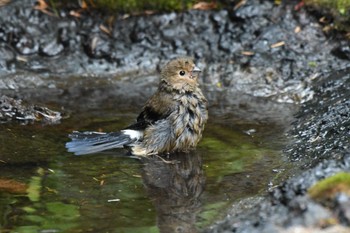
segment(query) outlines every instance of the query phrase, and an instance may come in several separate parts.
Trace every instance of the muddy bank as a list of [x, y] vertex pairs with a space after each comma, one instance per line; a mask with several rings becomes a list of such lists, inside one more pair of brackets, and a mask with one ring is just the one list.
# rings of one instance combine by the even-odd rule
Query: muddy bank
[[[36, 103], [51, 107], [56, 110], [78, 115], [75, 105], [80, 105], [80, 111], [92, 111], [102, 105], [112, 108], [132, 106], [137, 109], [153, 91], [157, 80], [157, 70], [170, 58], [181, 55], [193, 55], [203, 69], [203, 84], [212, 108], [211, 116], [236, 113], [230, 119], [258, 122], [269, 121], [284, 126], [292, 120], [298, 103], [301, 107], [288, 135], [296, 140], [286, 148], [284, 154], [295, 167], [294, 175], [281, 184], [272, 184], [269, 196], [242, 200], [235, 204], [226, 220], [210, 228], [206, 232], [287, 232], [284, 227], [305, 226], [312, 229], [320, 228], [320, 221], [335, 216], [336, 223], [348, 224], [339, 213], [344, 213], [336, 203], [334, 209], [327, 208], [311, 200], [306, 194], [306, 190], [316, 181], [340, 171], [349, 171], [349, 98], [348, 41], [326, 37], [317, 19], [304, 9], [293, 10], [297, 1], [275, 6], [274, 1], [250, 1], [236, 9], [232, 7], [218, 11], [191, 11], [180, 13], [168, 13], [143, 16], [116, 17], [110, 27], [108, 33], [100, 28], [107, 25], [107, 18], [98, 14], [87, 13], [78, 18], [69, 15], [69, 10], [61, 10], [58, 17], [50, 16], [32, 8], [34, 0], [13, 1], [8, 5], [0, 8], [0, 86], [1, 94], [26, 100], [31, 111]], [[344, 198], [335, 200], [334, 203], [344, 202]]]

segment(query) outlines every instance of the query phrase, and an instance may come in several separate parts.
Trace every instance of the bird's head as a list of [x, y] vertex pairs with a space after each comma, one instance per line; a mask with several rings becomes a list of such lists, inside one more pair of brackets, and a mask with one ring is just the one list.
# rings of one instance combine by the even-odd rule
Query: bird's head
[[161, 77], [167, 84], [172, 86], [172, 88], [185, 91], [190, 91], [194, 90], [194, 88], [198, 86], [198, 82], [197, 82], [200, 70], [194, 63], [192, 58], [186, 57], [181, 58], [177, 58], [168, 62], [164, 67], [161, 72]]

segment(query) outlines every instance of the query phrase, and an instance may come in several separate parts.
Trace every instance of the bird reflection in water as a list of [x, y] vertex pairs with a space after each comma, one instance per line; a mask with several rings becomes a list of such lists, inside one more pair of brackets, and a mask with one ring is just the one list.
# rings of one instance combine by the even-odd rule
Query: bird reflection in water
[[157, 224], [161, 233], [193, 233], [198, 232], [195, 225], [196, 221], [196, 217], [200, 209], [201, 205], [199, 199], [203, 191], [205, 183], [205, 178], [203, 173], [201, 156], [196, 151], [188, 153], [179, 152], [171, 154], [168, 161], [156, 156], [142, 158], [143, 166], [142, 178], [149, 196], [154, 203], [157, 214]]

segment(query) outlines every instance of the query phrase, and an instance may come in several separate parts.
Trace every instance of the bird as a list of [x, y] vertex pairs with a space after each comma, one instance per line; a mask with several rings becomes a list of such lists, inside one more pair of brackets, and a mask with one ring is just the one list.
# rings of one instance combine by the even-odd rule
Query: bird
[[171, 60], [161, 69], [160, 76], [160, 81], [156, 91], [146, 102], [136, 120], [136, 122], [117, 132], [98, 132], [90, 131], [84, 132], [74, 131], [69, 135], [70, 141], [65, 144], [68, 151], [78, 155], [90, 154], [117, 148], [127, 148], [132, 155], [137, 156], [145, 156], [169, 154], [173, 152], [188, 152], [194, 150], [201, 139], [205, 125], [208, 119], [208, 102], [199, 86], [199, 74], [201, 71], [195, 64], [193, 58], [189, 57], [179, 57]]

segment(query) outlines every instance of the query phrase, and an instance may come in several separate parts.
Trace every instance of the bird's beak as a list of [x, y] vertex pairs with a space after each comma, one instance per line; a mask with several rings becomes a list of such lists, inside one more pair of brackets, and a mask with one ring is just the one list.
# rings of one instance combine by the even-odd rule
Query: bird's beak
[[193, 72], [201, 72], [201, 70], [196, 66], [195, 66], [192, 71]]
[[194, 67], [190, 73], [190, 78], [193, 79], [197, 79], [197, 78], [199, 74], [198, 73], [202, 71], [196, 66], [194, 66]]

